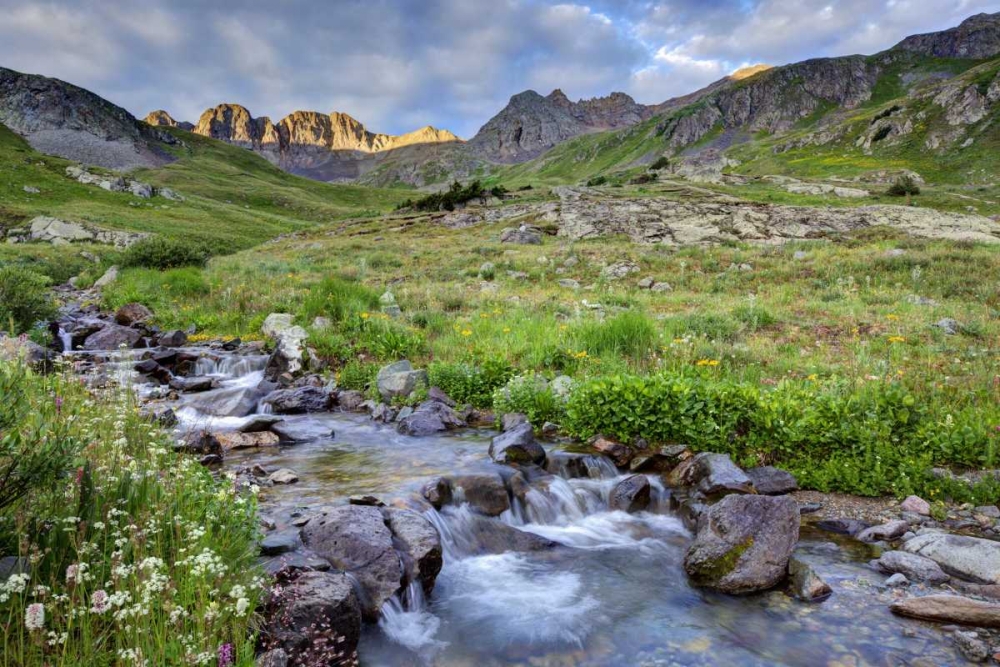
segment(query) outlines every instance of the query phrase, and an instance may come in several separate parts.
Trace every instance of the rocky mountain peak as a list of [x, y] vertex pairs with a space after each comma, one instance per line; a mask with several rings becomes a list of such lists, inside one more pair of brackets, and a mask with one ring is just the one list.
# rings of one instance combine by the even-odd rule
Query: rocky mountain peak
[[990, 58], [1000, 54], [1000, 12], [990, 14], [984, 13], [972, 16], [964, 21], [957, 27], [938, 32], [907, 37], [893, 48], [913, 52], [933, 57], [979, 59]]
[[768, 70], [773, 69], [773, 66], [765, 64], [756, 64], [749, 66], [740, 68], [731, 73], [728, 77], [728, 79], [738, 81], [745, 79]]
[[170, 113], [162, 109], [149, 112], [143, 120], [148, 124], [153, 126], [170, 127], [176, 127], [189, 131], [194, 129], [194, 124], [183, 121], [178, 122], [172, 117]]

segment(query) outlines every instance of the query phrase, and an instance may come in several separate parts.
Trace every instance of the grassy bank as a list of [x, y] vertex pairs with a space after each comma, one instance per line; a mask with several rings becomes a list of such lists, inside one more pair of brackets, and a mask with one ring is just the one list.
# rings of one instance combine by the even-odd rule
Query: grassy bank
[[253, 665], [254, 611], [262, 590], [255, 567], [256, 505], [252, 496], [234, 494], [232, 481], [216, 482], [195, 460], [172, 453], [170, 437], [140, 418], [128, 394], [90, 395], [72, 375], [36, 376], [15, 362], [0, 362], [0, 513], [0, 555], [19, 557], [13, 575], [0, 586], [0, 622], [3, 628], [2, 665]]
[[[697, 403], [716, 401], [719, 393], [745, 394], [741, 421], [720, 423], [699, 412], [689, 431], [660, 431], [652, 425], [680, 419], [665, 399], [636, 429], [617, 428], [598, 414], [570, 416], [549, 395], [530, 396], [540, 419], [549, 416], [581, 436], [599, 430], [656, 441], [682, 440], [703, 448], [728, 449], [744, 462], [781, 462], [797, 469], [811, 486], [869, 494], [902, 492], [902, 473], [919, 481], [905, 488], [931, 489], [930, 466], [948, 465], [960, 469], [997, 466], [992, 430], [1000, 421], [997, 403], [1000, 253], [991, 246], [917, 240], [878, 230], [838, 239], [776, 247], [739, 246], [671, 248], [638, 246], [616, 238], [574, 243], [549, 236], [541, 247], [500, 245], [499, 225], [452, 231], [426, 221], [370, 220], [311, 234], [212, 261], [206, 269], [129, 270], [104, 296], [110, 308], [135, 299], [152, 307], [162, 327], [197, 326], [202, 336], [258, 336], [261, 323], [270, 312], [291, 312], [307, 328], [317, 316], [330, 319], [330, 326], [311, 329], [310, 345], [344, 386], [364, 387], [379, 364], [405, 357], [430, 367], [433, 380], [460, 398], [489, 406], [496, 388], [516, 374], [571, 375], [581, 390], [617, 376], [664, 377], [698, 381]], [[602, 266], [625, 260], [634, 262], [640, 270], [617, 282], [603, 277]], [[378, 298], [390, 290], [404, 314], [396, 319], [382, 315]], [[611, 412], [631, 413], [636, 390], [625, 391]], [[954, 336], [934, 325], [946, 317], [959, 321]], [[659, 292], [639, 287], [643, 277], [670, 285]], [[869, 463], [889, 452], [892, 462], [880, 467]], [[795, 421], [783, 430], [768, 421]], [[566, 279], [578, 281], [579, 289], [559, 284]]]

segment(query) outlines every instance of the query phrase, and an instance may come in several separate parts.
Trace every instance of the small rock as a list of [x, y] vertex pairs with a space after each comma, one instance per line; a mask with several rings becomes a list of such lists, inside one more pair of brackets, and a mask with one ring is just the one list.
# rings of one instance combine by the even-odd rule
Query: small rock
[[832, 593], [832, 589], [813, 569], [808, 563], [797, 558], [790, 558], [788, 567], [790, 582], [790, 587], [793, 593], [798, 599], [808, 602], [817, 602], [827, 599]]
[[644, 475], [631, 475], [617, 484], [611, 492], [609, 503], [609, 509], [632, 513], [644, 510], [648, 507], [651, 499], [651, 488], [648, 478]]
[[493, 438], [490, 445], [489, 454], [495, 463], [514, 463], [543, 465], [546, 457], [545, 450], [536, 441], [530, 424], [524, 423]]
[[260, 544], [260, 553], [264, 556], [276, 556], [281, 554], [290, 552], [297, 548], [300, 543], [297, 531], [285, 531], [287, 532], [273, 534], [269, 535], [262, 540]]
[[907, 587], [910, 583], [906, 576], [900, 572], [892, 575], [885, 581], [885, 585], [891, 588]]
[[968, 631], [956, 631], [953, 636], [954, 642], [960, 653], [968, 660], [975, 663], [981, 663], [986, 661], [990, 655], [990, 650], [988, 644], [982, 640], [976, 632]]
[[893, 540], [897, 539], [909, 530], [909, 523], [902, 520], [897, 520], [868, 528], [857, 534], [856, 538], [861, 541], [870, 543]]
[[369, 495], [357, 495], [349, 497], [349, 504], [353, 505], [366, 506], [384, 507], [385, 503], [375, 496]]
[[292, 484], [299, 481], [298, 475], [293, 470], [286, 468], [282, 468], [271, 474], [268, 478], [269, 481], [274, 484]]
[[942, 330], [945, 335], [957, 335], [961, 330], [961, 325], [955, 320], [951, 318], [943, 318], [934, 324], [933, 326]]
[[654, 279], [650, 277], [646, 277], [638, 281], [637, 287], [641, 289], [651, 289], [655, 283]]
[[924, 516], [930, 516], [931, 505], [926, 501], [919, 497], [914, 495], [909, 495], [900, 505], [901, 510], [918, 514]]
[[569, 289], [577, 290], [580, 289], [580, 284], [577, 280], [571, 279], [558, 279], [558, 284], [562, 287]]

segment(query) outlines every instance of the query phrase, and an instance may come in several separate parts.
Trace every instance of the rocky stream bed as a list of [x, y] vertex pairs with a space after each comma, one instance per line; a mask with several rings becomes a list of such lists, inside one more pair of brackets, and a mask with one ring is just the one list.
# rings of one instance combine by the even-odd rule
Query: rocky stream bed
[[191, 345], [185, 332], [161, 332], [145, 324], [149, 312], [135, 305], [111, 315], [72, 305], [64, 307], [57, 338], [74, 369], [91, 384], [130, 383], [150, 418], [176, 431], [179, 448], [246, 490], [259, 489], [262, 513], [261, 563], [276, 577], [266, 610], [259, 664], [275, 667], [294, 664], [491, 666], [706, 665], [948, 665], [995, 660], [1000, 621], [1000, 549], [997, 508], [957, 508], [946, 520], [935, 520], [926, 501], [869, 501], [797, 491], [792, 475], [770, 467], [742, 471], [726, 455], [693, 453], [681, 445], [637, 450], [601, 437], [582, 444], [551, 437], [544, 439], [519, 415], [503, 415], [497, 430], [491, 416], [454, 403], [434, 387], [418, 407], [391, 408], [392, 401], [426, 382], [426, 374], [404, 362], [383, 369], [378, 384], [383, 402], [331, 386], [309, 372], [299, 328], [273, 315], [264, 328], [275, 345], [222, 341]]

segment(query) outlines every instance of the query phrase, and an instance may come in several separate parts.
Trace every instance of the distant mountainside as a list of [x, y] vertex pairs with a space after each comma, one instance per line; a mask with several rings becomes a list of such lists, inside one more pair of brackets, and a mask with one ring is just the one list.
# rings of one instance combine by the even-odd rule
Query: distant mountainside
[[[461, 142], [453, 133], [428, 126], [409, 133], [397, 136], [369, 132], [363, 124], [347, 114], [336, 112], [329, 114], [311, 111], [295, 111], [275, 124], [267, 117], [253, 117], [247, 108], [237, 104], [220, 104], [204, 112], [197, 123], [189, 129], [195, 133], [255, 151], [276, 165], [289, 172], [324, 181], [351, 180], [364, 172], [377, 154], [417, 145]], [[150, 124], [179, 126], [165, 110], [149, 113], [146, 119]]]
[[188, 131], [193, 130], [195, 126], [189, 122], [183, 121], [177, 122], [166, 110], [158, 110], [150, 112], [144, 119], [144, 122], [153, 126], [176, 127]]
[[127, 169], [160, 165], [173, 159], [162, 147], [162, 142], [171, 143], [174, 139], [137, 121], [129, 112], [86, 90], [60, 80], [0, 68], [0, 123], [22, 136], [38, 151], [111, 169]]

